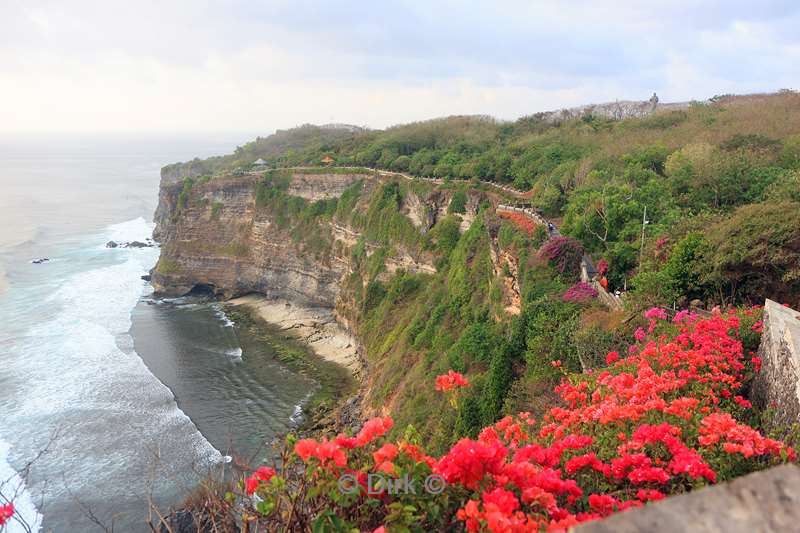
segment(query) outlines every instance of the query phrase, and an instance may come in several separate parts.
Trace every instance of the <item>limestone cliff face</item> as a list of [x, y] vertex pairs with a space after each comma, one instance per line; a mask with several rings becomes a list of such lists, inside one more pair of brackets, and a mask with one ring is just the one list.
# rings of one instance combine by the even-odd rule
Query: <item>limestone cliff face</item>
[[[152, 273], [152, 283], [158, 294], [169, 296], [183, 295], [193, 290], [207, 291], [226, 298], [257, 292], [272, 298], [282, 298], [299, 304], [334, 308], [344, 279], [352, 272], [352, 249], [362, 235], [355, 229], [331, 220], [320, 230], [332, 244], [326, 254], [315, 254], [305, 249], [263, 209], [256, 207], [256, 189], [261, 176], [249, 175], [219, 178], [202, 183], [195, 183], [187, 197], [182, 181], [168, 174], [162, 181], [157, 212], [155, 237], [162, 245], [161, 259]], [[366, 174], [328, 174], [294, 173], [285, 193], [312, 201], [337, 197], [349, 186], [360, 179], [363, 183], [362, 197], [366, 197], [384, 178]], [[402, 246], [395, 246], [385, 261], [384, 277], [403, 267], [406, 271], [433, 273], [435, 269], [430, 258], [404, 250]], [[421, 221], [431, 209], [423, 199], [416, 198], [403, 208]], [[379, 247], [375, 243], [365, 242], [367, 256]]]

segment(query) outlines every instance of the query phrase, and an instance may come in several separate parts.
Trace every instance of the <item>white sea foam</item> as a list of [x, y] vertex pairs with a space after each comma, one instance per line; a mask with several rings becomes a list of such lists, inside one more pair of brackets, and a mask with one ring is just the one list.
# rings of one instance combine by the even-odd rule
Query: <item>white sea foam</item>
[[31, 495], [26, 488], [24, 481], [8, 462], [8, 454], [10, 450], [10, 445], [0, 439], [0, 492], [4, 497], [12, 500], [15, 508], [15, 516], [6, 525], [5, 533], [39, 532], [41, 526], [42, 518], [35, 506]]
[[293, 424], [298, 424], [302, 420], [303, 414], [303, 410], [301, 405], [295, 405], [292, 415], [290, 417], [290, 422]]
[[[54, 430], [61, 429], [51, 451], [36, 472], [52, 482], [62, 479], [69, 480], [69, 490], [79, 493], [104, 493], [113, 500], [114, 490], [120, 487], [119, 476], [127, 471], [144, 471], [153, 459], [152, 450], [159, 449], [163, 462], [180, 471], [222, 460], [222, 456], [202, 435], [177, 405], [171, 391], [152, 374], [135, 351], [128, 332], [131, 326], [131, 313], [146, 287], [141, 277], [156, 261], [159, 250], [152, 248], [123, 250], [122, 262], [79, 271], [66, 278], [47, 298], [48, 314], [15, 339], [13, 365], [6, 365], [8, 383], [31, 384], [33, 393], [20, 390], [5, 407], [1, 432], [6, 439], [14, 438], [15, 451], [25, 450], [27, 456], [43, 448]], [[103, 239], [143, 240], [152, 233], [152, 225], [139, 218], [109, 228]], [[18, 506], [29, 524], [42, 520], [26, 491], [18, 499]], [[13, 476], [7, 459], [8, 445], [0, 441], [0, 482]], [[68, 498], [65, 489], [49, 485], [49, 497]]]
[[213, 304], [212, 307], [214, 311], [215, 316], [220, 319], [225, 327], [234, 327], [235, 322], [229, 318], [220, 304]]
[[238, 358], [242, 358], [243, 354], [241, 347], [236, 347], [238, 348], [232, 348], [225, 351], [225, 354], [231, 357]]
[[142, 216], [138, 218], [109, 226], [108, 231], [108, 239], [120, 242], [144, 241], [152, 236], [153, 229], [155, 228], [155, 223], [147, 222]]

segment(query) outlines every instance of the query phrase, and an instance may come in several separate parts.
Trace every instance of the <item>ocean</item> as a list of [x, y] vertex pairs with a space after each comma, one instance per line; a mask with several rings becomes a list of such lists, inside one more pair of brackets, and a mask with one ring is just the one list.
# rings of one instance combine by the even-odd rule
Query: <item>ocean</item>
[[253, 340], [226, 315], [221, 304], [188, 298], [156, 300], [143, 278], [158, 258], [158, 248], [105, 248], [106, 241], [144, 241], [152, 234], [160, 167], [171, 162], [229, 152], [242, 138], [106, 138], [56, 137], [0, 138], [0, 401], [0, 495], [14, 498], [19, 520], [9, 524], [8, 531], [103, 531], [95, 520], [116, 531], [147, 531], [147, 495], [163, 507], [178, 503], [202, 475], [235, 454], [248, 458], [262, 452], [266, 443], [291, 428], [315, 383], [278, 363], [272, 345]]

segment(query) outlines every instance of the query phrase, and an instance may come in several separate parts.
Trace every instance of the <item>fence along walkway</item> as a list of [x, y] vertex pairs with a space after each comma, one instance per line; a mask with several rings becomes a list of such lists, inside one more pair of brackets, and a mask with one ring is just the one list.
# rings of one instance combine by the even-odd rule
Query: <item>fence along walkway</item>
[[[585, 253], [580, 264], [581, 280], [590, 285], [597, 291], [598, 299], [605, 305], [613, 310], [622, 310], [623, 306], [620, 298], [606, 290], [600, 283], [598, 279], [598, 273], [589, 255]], [[504, 204], [498, 204], [496, 211], [514, 212], [521, 213], [525, 216], [531, 219], [534, 223], [545, 226], [549, 229], [548, 233], [550, 238], [560, 235], [556, 226], [530, 207], [515, 206]]]

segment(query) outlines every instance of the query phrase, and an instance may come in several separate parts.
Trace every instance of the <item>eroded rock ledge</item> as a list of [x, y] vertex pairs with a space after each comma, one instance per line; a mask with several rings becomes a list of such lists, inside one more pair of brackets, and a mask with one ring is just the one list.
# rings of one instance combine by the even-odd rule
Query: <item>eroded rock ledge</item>
[[270, 300], [261, 295], [252, 294], [230, 300], [227, 304], [245, 306], [255, 311], [263, 320], [276, 326], [284, 333], [302, 342], [323, 358], [349, 369], [357, 378], [364, 365], [357, 338], [338, 324], [332, 309], [320, 307], [302, 307], [285, 300]]

